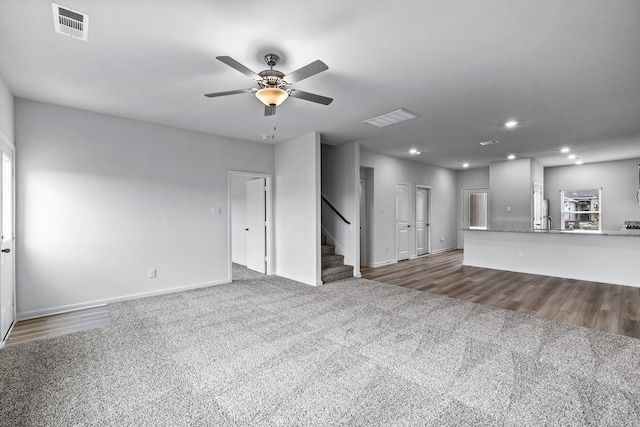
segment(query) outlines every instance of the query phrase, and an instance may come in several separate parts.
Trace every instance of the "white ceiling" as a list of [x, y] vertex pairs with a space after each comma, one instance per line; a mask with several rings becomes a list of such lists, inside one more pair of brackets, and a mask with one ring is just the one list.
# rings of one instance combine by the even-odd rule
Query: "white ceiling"
[[[57, 3], [91, 15], [87, 42], [54, 33], [50, 0], [0, 0], [0, 73], [16, 97], [29, 99], [269, 144], [260, 136], [272, 133], [273, 119], [263, 116], [263, 106], [251, 93], [208, 99], [202, 94], [254, 87], [254, 81], [214, 58], [228, 55], [257, 72], [267, 68], [261, 57], [272, 50], [285, 58], [276, 68], [286, 74], [320, 58], [330, 69], [293, 85], [298, 89], [334, 98], [333, 103], [327, 106], [290, 98], [276, 112], [276, 143], [314, 130], [322, 133], [324, 143], [360, 142], [369, 150], [455, 169], [468, 161], [473, 169], [511, 154], [536, 158], [547, 166], [572, 163], [558, 149], [568, 145], [585, 163], [640, 157], [640, 2], [636, 0], [404, 0], [244, 1], [200, 0], [61, 0]], [[361, 121], [404, 107], [420, 116], [416, 119], [380, 129]], [[522, 122], [516, 129], [505, 129], [503, 123], [510, 118]], [[406, 154], [412, 146], [423, 151], [419, 157]], [[483, 147], [478, 142], [495, 139], [500, 143]]]

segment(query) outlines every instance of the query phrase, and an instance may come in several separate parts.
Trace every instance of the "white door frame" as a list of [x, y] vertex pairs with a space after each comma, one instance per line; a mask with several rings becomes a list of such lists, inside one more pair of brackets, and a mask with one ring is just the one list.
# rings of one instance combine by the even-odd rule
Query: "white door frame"
[[[12, 283], [9, 284], [12, 296], [12, 320], [11, 325], [8, 326], [5, 336], [0, 336], [0, 349], [4, 347], [5, 342], [4, 339], [10, 335], [11, 331], [15, 324], [17, 317], [16, 304], [15, 270], [15, 230], [16, 194], [15, 187], [16, 189], [15, 166], [16, 158], [15, 147], [11, 141], [0, 131], [0, 143], [3, 147], [3, 152], [5, 148], [11, 153], [12, 165], [12, 210], [11, 214], [13, 218], [12, 223], [11, 237], [12, 243], [11, 248], [11, 263], [10, 267], [12, 272]], [[0, 330], [6, 329], [4, 324]]]
[[272, 174], [242, 171], [234, 171], [230, 170], [228, 173], [228, 250], [229, 278], [230, 282], [232, 279], [232, 192], [232, 180], [234, 176], [261, 178], [265, 178], [266, 188], [266, 201], [265, 199], [266, 213], [266, 274], [269, 275], [273, 274], [273, 219], [273, 201]]
[[417, 195], [419, 190], [423, 189], [427, 190], [427, 202], [426, 223], [427, 241], [426, 243], [427, 253], [422, 255], [430, 254], [432, 252], [431, 239], [431, 207], [432, 195], [431, 186], [423, 185], [416, 185], [415, 192], [415, 212], [414, 216], [415, 220], [415, 256], [422, 256], [418, 254], [418, 234], [417, 216], [418, 204], [418, 199]]
[[473, 187], [471, 188], [462, 188], [461, 191], [460, 198], [461, 202], [460, 207], [460, 219], [458, 235], [458, 249], [464, 249], [464, 231], [461, 229], [465, 228], [465, 195], [468, 192], [487, 192], [487, 221], [490, 217], [490, 187]]
[[360, 247], [360, 265], [368, 265], [367, 252], [367, 229], [368, 225], [367, 220], [367, 198], [366, 189], [367, 181], [364, 179], [359, 179], [359, 203], [360, 207], [359, 216], [360, 220], [359, 227], [359, 235], [360, 239], [359, 243]]

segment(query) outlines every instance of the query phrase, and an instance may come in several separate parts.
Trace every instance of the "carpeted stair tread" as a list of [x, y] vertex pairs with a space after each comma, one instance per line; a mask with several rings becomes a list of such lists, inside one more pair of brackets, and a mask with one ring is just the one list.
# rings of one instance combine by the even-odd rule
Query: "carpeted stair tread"
[[335, 254], [333, 255], [327, 255], [322, 257], [322, 268], [334, 267], [335, 266], [344, 265], [344, 255]]
[[340, 254], [335, 254], [335, 246], [332, 244], [327, 244], [327, 239], [325, 235], [321, 235], [321, 249], [322, 271], [321, 275], [323, 283], [331, 282], [347, 278], [352, 278], [354, 267], [352, 266], [344, 265], [344, 256]]
[[353, 277], [353, 266], [346, 265], [337, 266], [328, 268], [322, 270], [322, 281], [325, 283]]
[[321, 252], [322, 256], [330, 255], [334, 255], [335, 253], [335, 246], [333, 245], [324, 244], [322, 245], [321, 246]]

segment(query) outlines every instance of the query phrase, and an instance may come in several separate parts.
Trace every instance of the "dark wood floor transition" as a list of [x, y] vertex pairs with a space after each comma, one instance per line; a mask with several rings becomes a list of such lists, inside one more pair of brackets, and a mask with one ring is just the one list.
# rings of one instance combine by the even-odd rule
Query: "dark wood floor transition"
[[420, 257], [416, 259], [378, 267], [361, 267], [362, 277], [369, 279], [506, 309], [555, 320], [629, 336], [640, 338], [640, 288], [538, 275], [520, 273], [474, 267], [463, 266], [463, 250], [457, 250]]

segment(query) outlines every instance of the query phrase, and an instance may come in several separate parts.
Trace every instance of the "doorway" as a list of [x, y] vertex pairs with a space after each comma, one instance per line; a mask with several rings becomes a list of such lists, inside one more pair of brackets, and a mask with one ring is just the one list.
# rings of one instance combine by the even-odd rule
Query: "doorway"
[[[488, 229], [488, 208], [489, 188], [475, 188], [473, 189], [463, 189], [462, 196], [462, 210], [461, 214], [462, 218], [462, 229]], [[463, 250], [464, 244], [464, 232], [460, 231], [458, 240], [459, 244], [458, 248]]]
[[15, 321], [16, 316], [15, 307], [15, 276], [14, 239], [15, 230], [14, 225], [14, 170], [13, 165], [14, 149], [4, 138], [0, 138], [0, 153], [1, 157], [0, 164], [0, 224], [1, 236], [0, 243], [1, 247], [0, 258], [0, 344], [4, 341]]
[[238, 269], [249, 270], [253, 273], [272, 274], [272, 179], [271, 175], [249, 172], [229, 171], [229, 243], [230, 279], [234, 280], [234, 270], [238, 273]]
[[359, 184], [359, 192], [360, 214], [360, 231], [359, 235], [360, 241], [360, 265], [367, 265], [367, 229], [368, 231], [367, 222], [367, 209], [366, 184], [366, 180], [360, 179]]
[[430, 253], [430, 187], [426, 186], [416, 186], [416, 212], [415, 216], [416, 226], [416, 255], [419, 256]]
[[409, 259], [409, 249], [410, 235], [409, 230], [411, 226], [410, 221], [410, 184], [401, 183], [397, 183], [396, 188], [396, 253], [397, 261], [405, 260]]

